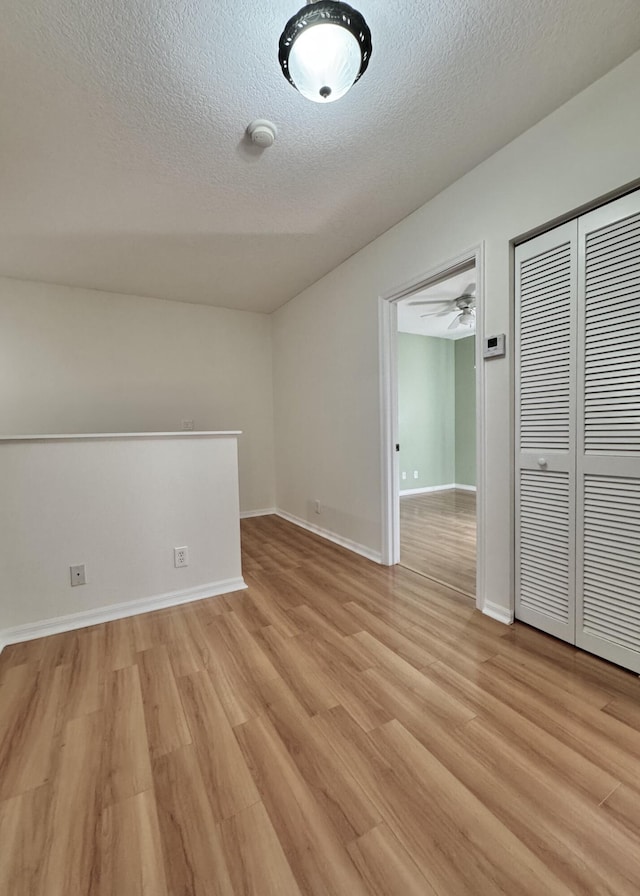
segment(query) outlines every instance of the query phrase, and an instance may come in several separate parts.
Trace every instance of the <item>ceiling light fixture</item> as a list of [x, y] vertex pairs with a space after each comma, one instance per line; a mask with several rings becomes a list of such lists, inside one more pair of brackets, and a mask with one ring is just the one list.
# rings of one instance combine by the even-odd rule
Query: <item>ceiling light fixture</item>
[[371, 33], [363, 16], [345, 3], [334, 0], [312, 0], [288, 21], [280, 38], [279, 47], [279, 60], [284, 76], [305, 97], [315, 102], [324, 103], [332, 102], [344, 96], [366, 70], [372, 53]]

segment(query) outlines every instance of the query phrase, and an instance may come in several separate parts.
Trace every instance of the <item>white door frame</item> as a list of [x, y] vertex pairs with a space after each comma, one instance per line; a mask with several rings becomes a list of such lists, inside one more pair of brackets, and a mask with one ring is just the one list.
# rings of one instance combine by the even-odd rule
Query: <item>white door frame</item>
[[457, 272], [466, 265], [476, 264], [476, 322], [475, 345], [476, 367], [476, 477], [477, 499], [477, 560], [476, 605], [480, 610], [484, 607], [485, 599], [485, 392], [482, 348], [484, 336], [484, 243], [480, 243], [441, 265], [379, 296], [379, 322], [381, 470], [382, 517], [382, 562], [386, 565], [394, 565], [400, 561], [399, 474], [399, 458], [395, 447], [398, 442], [398, 409], [397, 404], [398, 386], [397, 363], [397, 304], [400, 300]]

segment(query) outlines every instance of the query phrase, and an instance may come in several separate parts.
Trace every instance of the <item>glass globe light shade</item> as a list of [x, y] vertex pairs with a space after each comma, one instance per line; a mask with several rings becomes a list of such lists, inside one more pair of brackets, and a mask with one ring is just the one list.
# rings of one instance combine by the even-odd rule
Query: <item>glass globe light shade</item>
[[329, 23], [319, 23], [303, 31], [295, 40], [291, 48], [289, 58], [289, 72], [296, 87], [302, 95], [311, 100], [320, 103], [332, 102], [344, 96], [356, 80], [361, 66], [361, 50], [358, 42], [352, 33], [340, 25]]
[[332, 102], [342, 97], [367, 69], [372, 52], [371, 33], [366, 21], [359, 12], [340, 0], [311, 0], [286, 23], [279, 42], [279, 62], [284, 76], [304, 97], [318, 103]]

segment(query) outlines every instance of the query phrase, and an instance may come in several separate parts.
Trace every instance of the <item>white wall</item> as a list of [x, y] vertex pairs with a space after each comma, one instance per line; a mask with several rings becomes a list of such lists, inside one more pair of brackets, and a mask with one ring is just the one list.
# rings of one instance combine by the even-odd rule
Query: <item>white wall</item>
[[[84, 624], [99, 621], [119, 604], [173, 595], [169, 602], [196, 594], [201, 597], [242, 587], [239, 529], [236, 438], [193, 435], [161, 437], [0, 442], [0, 642], [7, 637], [7, 629], [77, 614]], [[69, 566], [86, 563], [88, 584], [71, 588]], [[189, 547], [189, 566], [175, 569], [173, 547]], [[20, 641], [34, 632], [20, 632], [8, 637]], [[68, 620], [59, 622], [62, 628], [75, 627]], [[121, 606], [114, 615], [124, 615]]]
[[0, 278], [0, 434], [156, 431], [181, 430], [183, 419], [193, 419], [198, 430], [243, 430], [239, 440], [240, 506], [244, 511], [274, 507], [273, 405], [270, 320], [268, 315]]
[[[381, 518], [378, 338], [378, 296], [438, 266], [484, 240], [485, 251], [485, 304], [483, 325], [486, 333], [512, 332], [511, 240], [640, 177], [640, 115], [639, 111], [640, 57], [638, 53], [280, 309], [274, 316], [274, 374], [278, 505], [289, 513], [309, 519], [311, 500], [318, 498], [327, 507], [319, 524], [378, 552], [381, 548]], [[507, 358], [485, 364], [486, 575], [483, 592], [496, 608], [512, 608], [512, 513], [510, 472], [512, 465], [512, 341], [509, 337]]]

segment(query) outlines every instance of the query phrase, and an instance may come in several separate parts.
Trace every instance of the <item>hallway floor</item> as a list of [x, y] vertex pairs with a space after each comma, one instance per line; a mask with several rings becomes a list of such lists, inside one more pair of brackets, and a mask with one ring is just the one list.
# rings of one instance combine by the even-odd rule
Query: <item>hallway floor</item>
[[640, 683], [637, 677], [522, 625], [505, 626], [480, 614], [468, 599], [401, 567], [381, 567], [271, 515], [242, 522], [244, 572], [248, 590], [4, 648], [0, 663], [0, 892], [9, 896], [435, 896], [637, 896], [640, 889]]
[[476, 588], [476, 493], [464, 490], [447, 490], [400, 497], [401, 564], [406, 567], [475, 598]]

